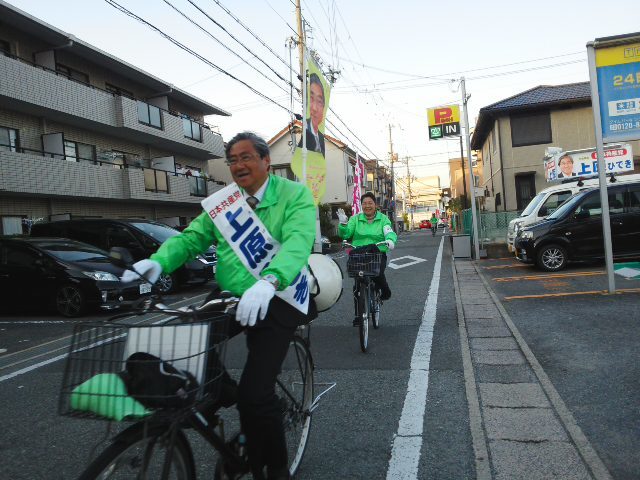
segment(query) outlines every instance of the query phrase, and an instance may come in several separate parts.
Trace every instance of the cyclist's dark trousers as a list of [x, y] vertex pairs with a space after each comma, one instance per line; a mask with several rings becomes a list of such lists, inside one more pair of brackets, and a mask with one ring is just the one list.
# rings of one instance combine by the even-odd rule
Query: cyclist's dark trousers
[[381, 290], [383, 299], [388, 299], [391, 295], [391, 291], [388, 284], [384, 273], [386, 268], [387, 261], [387, 257], [385, 253], [382, 253], [380, 274], [378, 277], [374, 277], [374, 281], [378, 289]]
[[261, 480], [265, 478], [263, 470], [266, 465], [268, 478], [276, 478], [281, 475], [286, 478], [288, 463], [285, 434], [283, 424], [281, 403], [275, 392], [276, 379], [289, 347], [290, 342], [298, 325], [305, 322], [306, 317], [276, 296], [270, 305], [266, 318], [250, 328], [246, 328], [246, 340], [248, 351], [247, 360], [240, 380], [238, 392], [238, 407], [242, 429], [247, 438], [247, 449], [254, 479]]

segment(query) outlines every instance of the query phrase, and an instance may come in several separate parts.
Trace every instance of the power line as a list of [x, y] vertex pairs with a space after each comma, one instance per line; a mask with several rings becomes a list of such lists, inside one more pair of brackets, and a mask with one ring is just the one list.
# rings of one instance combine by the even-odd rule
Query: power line
[[[426, 75], [409, 73], [386, 69], [360, 63], [352, 62], [361, 67], [373, 70], [381, 71], [385, 73], [389, 73], [411, 77], [418, 79], [439, 79], [439, 77], [450, 77], [454, 76], [465, 75], [471, 72], [501, 68], [516, 65], [535, 62], [576, 55], [586, 53], [583, 51], [575, 52], [527, 60], [505, 64], [482, 67], [474, 69], [457, 71], [440, 74]], [[398, 80], [393, 82], [386, 82], [389, 83], [408, 81], [406, 80]], [[340, 57], [342, 60], [350, 61], [352, 60]]]
[[[287, 68], [291, 68], [283, 58], [269, 47], [264, 41], [260, 38], [247, 26], [236, 16], [218, 0], [211, 0], [214, 2], [246, 30], [259, 42], [266, 48], [284, 64]], [[287, 22], [287, 24], [292, 31], [297, 37], [297, 33]]]
[[[269, 2], [268, 0], [264, 0], [265, 2], [287, 26], [291, 29], [293, 33], [297, 36], [297, 31], [281, 16], [279, 12], [277, 12], [274, 8]], [[216, 2], [217, 3], [222, 7], [223, 6]]]
[[[220, 23], [215, 20], [208, 14], [196, 4], [191, 0], [187, 0], [191, 5], [199, 11], [205, 16], [213, 23], [221, 29], [255, 58], [262, 63], [274, 73], [274, 74], [288, 85], [289, 83], [288, 81], [267, 63], [259, 57], [243, 43], [239, 40], [224, 27]], [[196, 24], [197, 26], [211, 36], [204, 28]], [[182, 14], [179, 10], [175, 9], [180, 13]], [[187, 19], [191, 20], [187, 16]], [[163, 0], [166, 2], [168, 0]], [[233, 51], [227, 47], [226, 48]], [[218, 4], [217, 0], [213, 0], [216, 1]]]
[[[167, 0], [163, 0], [164, 2], [180, 15], [207, 35], [232, 54], [236, 56], [266, 79], [284, 91], [287, 92], [286, 88], [285, 88], [270, 78], [263, 72], [253, 65], [251, 64], [240, 55], [212, 34], [190, 17], [172, 4]], [[274, 69], [261, 59], [260, 59], [254, 54], [252, 54], [280, 78], [288, 84], [289, 82], [282, 77]], [[203, 12], [189, 0], [196, 8], [206, 15], [207, 14]]]
[[248, 84], [244, 81], [238, 78], [191, 49], [157, 27], [130, 11], [113, 0], [105, 0], [109, 5], [131, 17], [153, 30], [172, 43], [191, 55], [234, 80], [242, 84], [256, 94], [288, 112], [289, 114], [293, 113], [288, 108], [281, 105], [277, 102]]

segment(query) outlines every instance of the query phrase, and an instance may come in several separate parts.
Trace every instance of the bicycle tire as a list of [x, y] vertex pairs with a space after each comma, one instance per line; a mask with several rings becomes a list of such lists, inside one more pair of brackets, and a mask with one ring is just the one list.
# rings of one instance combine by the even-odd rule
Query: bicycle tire
[[374, 287], [374, 292], [371, 297], [371, 313], [372, 325], [374, 329], [378, 329], [380, 325], [380, 314], [381, 310], [380, 291]]
[[309, 437], [312, 417], [310, 409], [313, 403], [313, 378], [314, 366], [310, 351], [304, 339], [297, 335], [291, 340], [289, 348], [276, 383], [276, 392], [283, 405], [283, 420], [288, 452], [289, 466], [289, 472], [292, 477], [298, 470], [306, 449]]
[[[160, 478], [165, 457], [165, 450], [161, 444], [164, 443], [163, 435], [167, 433], [168, 425], [148, 425], [144, 422], [138, 422], [120, 433], [106, 449], [92, 462], [78, 478], [78, 480], [96, 480], [117, 479]], [[187, 439], [180, 430], [176, 435], [173, 447], [173, 457], [169, 474], [169, 480], [196, 480], [195, 466], [192, 452]], [[144, 467], [146, 455], [149, 455], [146, 471], [139, 471]], [[161, 450], [160, 455], [154, 455], [158, 450], [159, 445]]]
[[369, 292], [369, 287], [366, 282], [361, 282], [360, 289], [360, 304], [362, 308], [360, 309], [361, 319], [359, 327], [359, 333], [361, 352], [366, 353], [368, 348], [369, 326], [370, 305]]

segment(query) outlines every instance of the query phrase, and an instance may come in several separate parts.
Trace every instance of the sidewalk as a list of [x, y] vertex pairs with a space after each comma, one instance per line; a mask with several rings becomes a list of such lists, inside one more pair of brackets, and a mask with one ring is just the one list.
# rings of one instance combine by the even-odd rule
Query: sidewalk
[[585, 436], [499, 301], [478, 270], [475, 263], [466, 259], [453, 259], [453, 272], [466, 387], [478, 479], [564, 479], [588, 479], [603, 480], [612, 478]]

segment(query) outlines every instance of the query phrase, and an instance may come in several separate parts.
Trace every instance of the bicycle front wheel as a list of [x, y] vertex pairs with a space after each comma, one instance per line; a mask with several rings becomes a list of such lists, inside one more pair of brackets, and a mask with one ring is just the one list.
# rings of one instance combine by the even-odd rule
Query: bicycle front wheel
[[[150, 426], [143, 422], [139, 422], [128, 428], [116, 437], [114, 441], [95, 459], [79, 477], [79, 480], [154, 479], [161, 478], [170, 440], [167, 425]], [[182, 432], [178, 432], [175, 437], [170, 464], [168, 479], [175, 480], [196, 480], [195, 467], [191, 449], [186, 438]]]
[[370, 292], [371, 304], [371, 314], [372, 324], [374, 329], [378, 329], [380, 325], [381, 303], [380, 296], [380, 292], [377, 288], [373, 287], [373, 291]]
[[289, 472], [292, 477], [297, 472], [303, 457], [308, 441], [312, 418], [310, 409], [313, 402], [313, 364], [310, 352], [305, 341], [300, 337], [296, 335], [291, 342], [279, 376], [277, 380], [276, 391], [282, 402], [284, 427], [288, 452], [289, 466]]
[[360, 339], [360, 345], [362, 353], [366, 353], [368, 348], [369, 326], [369, 320], [371, 304], [369, 293], [369, 287], [367, 283], [361, 281], [360, 288], [360, 296], [359, 300], [362, 307], [360, 312], [361, 316], [361, 319], [359, 327]]

